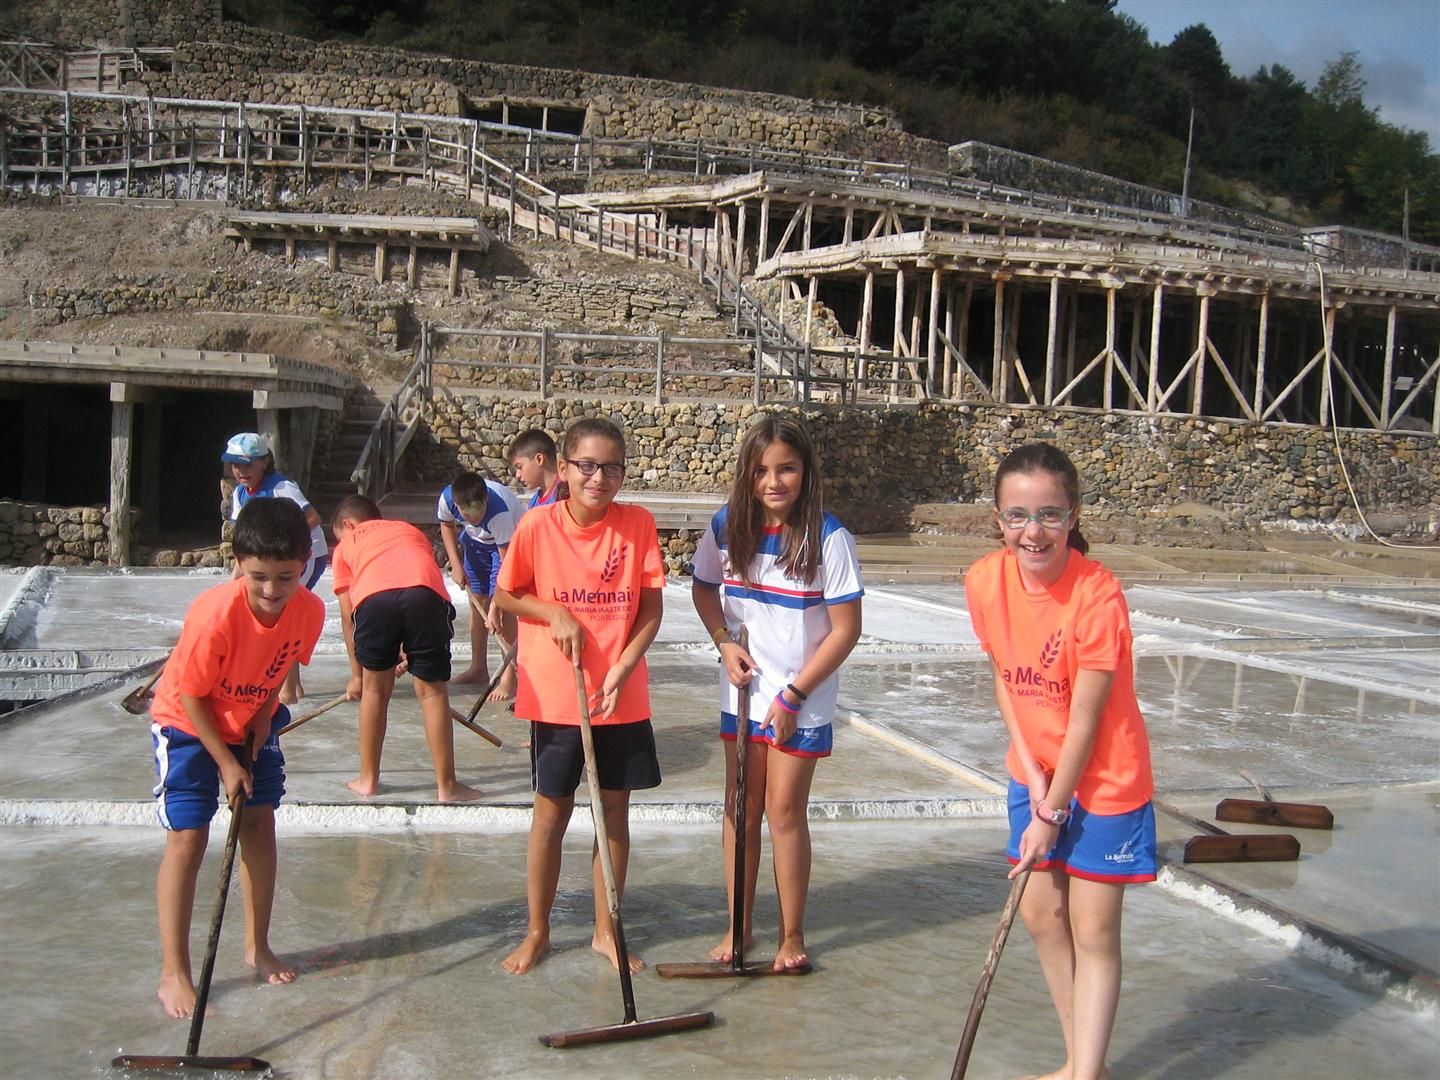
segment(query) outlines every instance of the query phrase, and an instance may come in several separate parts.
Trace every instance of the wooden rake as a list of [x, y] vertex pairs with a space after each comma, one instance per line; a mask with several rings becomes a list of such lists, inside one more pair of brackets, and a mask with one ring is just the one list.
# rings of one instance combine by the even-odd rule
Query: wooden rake
[[1183, 859], [1185, 863], [1280, 861], [1296, 861], [1300, 853], [1300, 843], [1293, 835], [1283, 834], [1238, 835], [1229, 833], [1168, 803], [1155, 799], [1152, 804], [1158, 809], [1202, 831], [1205, 835], [1192, 836], [1185, 844]]
[[[188, 1069], [267, 1073], [272, 1067], [265, 1060], [248, 1056], [222, 1057], [200, 1056], [198, 1052], [233, 868], [245, 802], [243, 787], [230, 801], [231, 818], [222, 860], [218, 895], [211, 922], [206, 952], [197, 989], [197, 996], [184, 1055], [139, 1055], [123, 1054], [112, 1059], [111, 1068], [133, 1070], [167, 1070]], [[247, 740], [240, 759], [242, 766], [248, 770], [251, 763], [251, 740]]]
[[1320, 804], [1281, 802], [1274, 800], [1269, 790], [1245, 769], [1237, 769], [1239, 775], [1252, 784], [1261, 796], [1260, 800], [1226, 798], [1217, 803], [1215, 818], [1220, 821], [1329, 830], [1334, 828], [1334, 815], [1328, 808]]
[[[793, 968], [776, 970], [773, 964], [765, 961], [747, 963], [744, 959], [744, 928], [746, 921], [746, 764], [749, 723], [749, 687], [738, 687], [737, 692], [737, 714], [735, 747], [734, 864], [732, 876], [732, 933], [731, 960], [659, 964], [656, 968], [657, 975], [667, 978], [717, 978], [809, 974], [813, 969], [809, 961]], [[735, 642], [748, 653], [748, 632], [742, 625], [735, 634]]]
[[581, 735], [596, 839], [610, 915], [613, 925], [625, 1016], [621, 1023], [600, 1027], [539, 1036], [540, 1041], [548, 1047], [561, 1048], [655, 1036], [711, 1026], [714, 1021], [714, 1012], [702, 1011], [644, 1020], [638, 1019], [620, 908], [619, 896], [609, 846], [594, 748], [593, 733], [583, 672], [578, 651], [574, 658], [574, 673], [581, 725]]
[[998, 969], [999, 961], [1031, 872], [1027, 869], [1016, 876], [1013, 880], [994, 935], [990, 944], [980, 978], [968, 1013], [952, 1071], [952, 1080], [963, 1080], [991, 985]]

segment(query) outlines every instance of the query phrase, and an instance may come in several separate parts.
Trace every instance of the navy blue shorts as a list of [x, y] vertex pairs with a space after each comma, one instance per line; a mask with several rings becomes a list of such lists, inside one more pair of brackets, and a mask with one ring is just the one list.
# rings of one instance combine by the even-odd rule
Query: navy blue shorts
[[[1157, 871], [1155, 818], [1151, 802], [1122, 814], [1106, 815], [1088, 812], [1073, 798], [1070, 804], [1071, 818], [1060, 830], [1055, 847], [1044, 860], [1033, 865], [1036, 870], [1061, 869], [1071, 876], [1100, 882], [1135, 883], [1155, 881]], [[1011, 778], [1008, 792], [1008, 809], [1011, 831], [1006, 855], [1012, 865], [1019, 862], [1019, 839], [1034, 818], [1027, 787]]]
[[[650, 719], [630, 723], [597, 725], [592, 727], [598, 779], [601, 789], [630, 791], [657, 787], [661, 780], [653, 728]], [[584, 757], [580, 726], [531, 721], [531, 745], [532, 787], [537, 793], [553, 798], [573, 797], [583, 775]]]
[[[154, 788], [158, 821], [168, 830], [191, 830], [207, 827], [216, 812], [222, 796], [219, 767], [197, 737], [177, 728], [152, 723], [151, 732], [158, 783]], [[287, 706], [278, 705], [272, 720], [269, 735], [252, 762], [253, 793], [245, 805], [278, 807], [285, 790], [284, 758], [279, 746], [278, 731], [291, 721]], [[230, 747], [238, 759], [243, 748], [239, 744]]]
[[461, 551], [469, 590], [480, 596], [492, 596], [496, 590], [502, 560], [498, 549], [495, 545], [485, 544], [475, 540], [466, 533], [461, 532]]
[[448, 682], [451, 676], [450, 642], [455, 611], [449, 601], [424, 585], [375, 593], [365, 598], [353, 611], [355, 655], [363, 669], [383, 672], [398, 665], [403, 647], [410, 674], [426, 682]]

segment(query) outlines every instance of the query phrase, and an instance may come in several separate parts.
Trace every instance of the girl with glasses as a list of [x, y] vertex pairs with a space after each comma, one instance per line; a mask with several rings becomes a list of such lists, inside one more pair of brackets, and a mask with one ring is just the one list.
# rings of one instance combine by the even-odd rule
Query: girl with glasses
[[997, 704], [1011, 741], [1008, 755], [1011, 877], [1032, 870], [1019, 912], [1032, 937], [1064, 1035], [1067, 1061], [1051, 1078], [1090, 1080], [1105, 1075], [1104, 1061], [1118, 1001], [1121, 970], [1121, 909], [1125, 885], [1156, 879], [1153, 787], [1146, 730], [1135, 695], [1129, 609], [1117, 580], [1103, 567], [1085, 556], [1089, 546], [1080, 531], [1080, 485], [1076, 467], [1060, 449], [1038, 442], [1017, 448], [999, 465], [994, 486], [995, 516], [1004, 548], [975, 562], [965, 578], [966, 602], [980, 646], [991, 656]]
[[[758, 872], [762, 813], [769, 819], [780, 923], [774, 969], [779, 971], [809, 968], [803, 923], [812, 862], [806, 809], [817, 760], [832, 753], [831, 725], [838, 694], [838, 669], [860, 637], [863, 588], [853, 536], [823, 507], [820, 465], [809, 433], [796, 417], [775, 413], [755, 423], [742, 440], [729, 499], [703, 534], [693, 562], [692, 602], [721, 654], [721, 738], [746, 740], [744, 922], [749, 922]], [[727, 753], [724, 843], [727, 889], [734, 888], [735, 759]], [[712, 960], [730, 962], [735, 926], [709, 954]], [[737, 733], [737, 699], [749, 695], [749, 731]], [[743, 624], [749, 633], [747, 649], [733, 638]], [[751, 937], [751, 926], [740, 927], [742, 945]]]

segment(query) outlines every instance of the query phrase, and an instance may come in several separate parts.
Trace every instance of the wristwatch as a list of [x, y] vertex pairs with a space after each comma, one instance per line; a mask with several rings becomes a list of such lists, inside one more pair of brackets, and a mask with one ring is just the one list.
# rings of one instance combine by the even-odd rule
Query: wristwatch
[[1070, 811], [1066, 809], [1052, 809], [1043, 801], [1036, 806], [1035, 816], [1045, 823], [1057, 826], [1064, 825], [1070, 817]]

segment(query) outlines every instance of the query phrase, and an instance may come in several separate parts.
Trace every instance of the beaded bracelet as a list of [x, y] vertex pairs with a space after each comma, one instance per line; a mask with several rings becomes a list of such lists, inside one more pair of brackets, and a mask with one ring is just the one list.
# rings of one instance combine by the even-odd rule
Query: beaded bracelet
[[783, 710], [792, 715], [798, 714], [799, 710], [798, 706], [792, 706], [785, 699], [783, 695], [783, 690], [776, 694], [774, 700]]
[[785, 688], [799, 701], [803, 704], [808, 698], [808, 694], [799, 690], [793, 683], [787, 683]]

